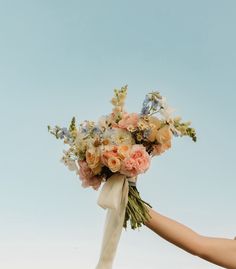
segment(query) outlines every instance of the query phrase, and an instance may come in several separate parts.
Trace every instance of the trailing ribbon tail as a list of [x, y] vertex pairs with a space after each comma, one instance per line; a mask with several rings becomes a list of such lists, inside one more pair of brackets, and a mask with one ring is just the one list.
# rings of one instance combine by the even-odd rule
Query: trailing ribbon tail
[[99, 261], [95, 269], [112, 269], [113, 262], [118, 245], [122, 231], [125, 215], [126, 208], [128, 201], [128, 197], [129, 185], [126, 176], [119, 174], [114, 174], [104, 183], [97, 202], [99, 206], [107, 210], [103, 239]]

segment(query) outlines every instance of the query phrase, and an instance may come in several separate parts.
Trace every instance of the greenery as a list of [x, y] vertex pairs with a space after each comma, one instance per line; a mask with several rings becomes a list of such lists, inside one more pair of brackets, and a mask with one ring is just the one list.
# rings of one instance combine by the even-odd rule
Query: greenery
[[137, 186], [129, 185], [128, 201], [126, 209], [125, 217], [123, 226], [126, 230], [127, 226], [127, 222], [130, 221], [130, 225], [133, 230], [140, 227], [145, 224], [145, 222], [149, 221], [151, 217], [149, 214], [147, 207], [144, 205], [148, 205], [151, 209], [153, 207], [152, 206], [146, 202], [142, 200], [136, 187]]

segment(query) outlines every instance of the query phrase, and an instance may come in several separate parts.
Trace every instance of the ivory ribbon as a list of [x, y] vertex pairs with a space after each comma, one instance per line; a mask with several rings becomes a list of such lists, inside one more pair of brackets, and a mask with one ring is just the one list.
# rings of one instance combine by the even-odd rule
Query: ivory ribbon
[[114, 174], [105, 182], [99, 195], [98, 202], [97, 200], [98, 205], [107, 210], [107, 212], [105, 224], [105, 228], [103, 236], [103, 240], [101, 250], [99, 261], [95, 269], [112, 269], [113, 262], [122, 231], [125, 216], [125, 212], [128, 201], [128, 192], [129, 188], [128, 184], [128, 180], [125, 175], [118, 174]]

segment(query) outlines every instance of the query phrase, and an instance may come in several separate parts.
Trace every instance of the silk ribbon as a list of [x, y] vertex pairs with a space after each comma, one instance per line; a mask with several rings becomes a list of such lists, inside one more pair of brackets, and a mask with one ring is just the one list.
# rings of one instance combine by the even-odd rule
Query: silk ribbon
[[107, 209], [107, 213], [106, 218], [102, 244], [99, 261], [95, 269], [111, 269], [122, 231], [126, 208], [128, 201], [128, 194], [129, 188], [128, 179], [126, 176], [119, 174], [114, 174], [105, 182], [101, 190], [97, 201], [98, 205], [104, 209]]

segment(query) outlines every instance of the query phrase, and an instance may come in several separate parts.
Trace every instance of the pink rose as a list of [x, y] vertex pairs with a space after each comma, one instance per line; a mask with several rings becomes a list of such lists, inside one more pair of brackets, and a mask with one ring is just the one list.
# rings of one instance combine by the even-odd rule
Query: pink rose
[[136, 161], [139, 173], [143, 173], [144, 172], [148, 169], [150, 165], [150, 161], [151, 159], [149, 155], [146, 150], [146, 148], [142, 145], [134, 145], [131, 150], [131, 155], [130, 153], [131, 158], [132, 158]]
[[102, 179], [100, 177], [96, 176], [94, 176], [94, 174], [92, 170], [88, 165], [86, 161], [78, 161], [79, 166], [80, 168], [78, 172], [79, 176], [82, 181], [82, 186], [85, 188], [92, 186], [94, 190], [97, 190], [101, 184]]
[[93, 176], [92, 178], [85, 180], [82, 181], [82, 185], [84, 188], [91, 187], [95, 190], [98, 190], [99, 186], [100, 187], [102, 180], [101, 178], [97, 176]]
[[124, 129], [137, 128], [138, 122], [139, 117], [137, 113], [124, 113], [123, 118], [119, 121], [118, 125], [119, 127]]
[[133, 145], [130, 152], [130, 155], [123, 160], [121, 168], [121, 173], [131, 177], [137, 176], [138, 174], [143, 173], [149, 168], [151, 159], [149, 155], [146, 150], [146, 149], [143, 145], [139, 145], [135, 144], [137, 145]]
[[121, 170], [120, 168], [120, 173], [121, 173], [127, 176], [132, 177], [136, 176], [138, 173], [137, 164], [135, 160], [129, 157], [127, 158], [125, 158], [122, 163]]
[[80, 168], [78, 172], [81, 179], [84, 180], [88, 180], [88, 179], [93, 177], [94, 175], [91, 168], [88, 165], [86, 161], [78, 161], [79, 166]]
[[139, 173], [143, 173], [149, 168], [150, 164], [150, 159], [148, 158], [138, 158], [136, 161], [136, 162], [138, 169]]

